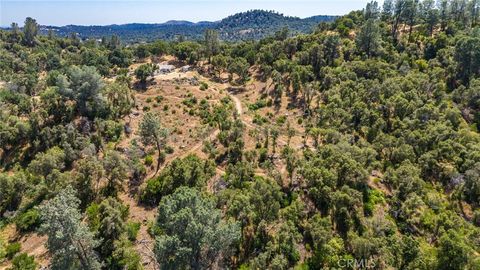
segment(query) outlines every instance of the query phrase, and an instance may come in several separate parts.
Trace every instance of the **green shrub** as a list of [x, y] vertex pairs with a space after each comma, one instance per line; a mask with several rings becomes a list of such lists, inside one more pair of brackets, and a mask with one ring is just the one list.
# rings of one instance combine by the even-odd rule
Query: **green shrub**
[[120, 137], [122, 133], [123, 129], [123, 125], [120, 123], [116, 121], [111, 120], [107, 120], [99, 123], [99, 124], [101, 131], [102, 136], [108, 140], [106, 141], [117, 141]]
[[162, 234], [163, 233], [160, 227], [159, 227], [155, 221], [152, 220], [148, 222], [147, 227], [147, 231], [150, 236], [155, 237]]
[[88, 224], [91, 230], [94, 231], [98, 231], [99, 227], [100, 227], [99, 210], [99, 204], [92, 202], [87, 208], [85, 212], [87, 217]]
[[208, 85], [206, 82], [201, 82], [200, 85], [200, 90], [202, 91], [207, 90], [209, 86]]
[[273, 103], [273, 100], [272, 99], [268, 99], [266, 105], [269, 107], [271, 107]]
[[135, 241], [137, 237], [139, 229], [140, 229], [141, 224], [137, 222], [127, 222], [126, 227], [126, 232], [129, 240], [131, 241]]
[[260, 148], [258, 151], [258, 162], [261, 163], [265, 162], [268, 158], [268, 150], [265, 148]]
[[117, 242], [116, 246], [116, 250], [112, 253], [112, 265], [107, 269], [122, 269], [135, 270], [139, 270], [143, 269], [140, 256], [128, 239], [123, 238]]
[[415, 61], [415, 62], [419, 70], [420, 71], [424, 72], [425, 71], [428, 69], [428, 62], [425, 60], [423, 59], [422, 59]]
[[12, 259], [15, 255], [16, 254], [20, 251], [21, 247], [21, 244], [17, 242], [15, 242], [8, 245], [7, 244], [6, 251], [6, 256], [8, 259]]
[[253, 123], [259, 125], [263, 125], [263, 124], [268, 122], [268, 119], [256, 113], [254, 116], [253, 121]]
[[150, 111], [150, 107], [148, 106], [144, 106], [143, 109], [143, 111], [147, 112]]
[[253, 111], [266, 107], [268, 102], [267, 101], [266, 99], [260, 99], [255, 102], [256, 103], [250, 104], [248, 106], [249, 110]]
[[281, 126], [282, 125], [286, 122], [286, 116], [284, 115], [282, 116], [281, 116], [276, 119], [276, 123]]
[[148, 97], [146, 100], [147, 103], [151, 103], [152, 102], [152, 98]]
[[147, 155], [145, 158], [145, 165], [147, 166], [151, 166], [153, 163], [153, 156], [151, 155]]
[[364, 204], [364, 211], [366, 215], [372, 215], [374, 209], [376, 204], [383, 203], [385, 203], [385, 199], [383, 193], [380, 191], [372, 189], [368, 190], [368, 196], [367, 200]]
[[159, 102], [163, 101], [164, 97], [159, 95], [160, 96], [156, 96], [155, 99], [157, 103], [161, 103]]
[[6, 248], [4, 240], [0, 237], [0, 262], [5, 258], [6, 254]]
[[473, 219], [472, 221], [475, 226], [480, 227], [480, 209], [478, 209], [474, 211]]
[[170, 146], [165, 146], [165, 153], [170, 154], [174, 153], [174, 148]]
[[163, 107], [163, 111], [167, 111], [169, 108], [168, 104], [165, 104]]
[[33, 270], [37, 269], [37, 265], [34, 260], [34, 256], [30, 256], [26, 253], [22, 253], [18, 255], [12, 260], [12, 267], [7, 270]]
[[34, 230], [39, 224], [40, 222], [40, 218], [39, 211], [36, 209], [30, 209], [19, 216], [15, 223], [18, 230], [22, 232], [26, 232]]
[[203, 160], [194, 155], [190, 155], [184, 158], [178, 158], [174, 160], [163, 169], [157, 177], [149, 179], [140, 197], [142, 202], [154, 205], [158, 203], [162, 197], [171, 194], [180, 186], [199, 187], [205, 186], [207, 180], [215, 174], [215, 166], [212, 160]]
[[196, 97], [192, 96], [192, 97], [187, 98], [182, 101], [182, 104], [186, 105], [187, 107], [192, 108], [196, 103], [197, 105], [198, 101]]

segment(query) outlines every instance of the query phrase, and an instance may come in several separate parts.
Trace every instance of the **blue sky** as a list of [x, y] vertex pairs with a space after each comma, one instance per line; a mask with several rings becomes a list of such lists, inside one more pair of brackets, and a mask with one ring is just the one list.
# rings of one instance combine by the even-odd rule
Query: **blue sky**
[[205, 20], [212, 21], [218, 20], [235, 13], [252, 9], [259, 9], [274, 10], [286, 15], [302, 17], [317, 15], [341, 15], [353, 10], [362, 9], [368, 0], [140, 0], [136, 1], [130, 0], [88, 0], [84, 1], [76, 0], [29, 0], [25, 1], [17, 0], [0, 0], [0, 26], [6, 26], [13, 22], [23, 25], [24, 18], [29, 16], [35, 18], [42, 25], [65, 25], [69, 24], [92, 25], [120, 24], [133, 22], [144, 23], [159, 23], [171, 20], [187, 20], [196, 22]]

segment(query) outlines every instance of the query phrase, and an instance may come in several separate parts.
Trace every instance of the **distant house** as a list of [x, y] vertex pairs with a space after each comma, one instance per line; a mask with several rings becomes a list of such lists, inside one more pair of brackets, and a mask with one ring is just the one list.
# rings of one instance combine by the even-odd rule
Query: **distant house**
[[171, 65], [159, 65], [158, 68], [157, 73], [161, 74], [165, 74], [170, 73], [175, 70], [175, 66]]

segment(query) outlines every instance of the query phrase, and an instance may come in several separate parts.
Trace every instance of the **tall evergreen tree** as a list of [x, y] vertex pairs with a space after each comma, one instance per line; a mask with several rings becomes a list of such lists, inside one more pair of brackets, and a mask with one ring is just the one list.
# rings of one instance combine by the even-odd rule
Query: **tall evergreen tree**
[[219, 50], [219, 45], [218, 32], [215, 30], [211, 29], [207, 29], [205, 32], [205, 41], [204, 39], [205, 45], [205, 51], [206, 57], [208, 58], [209, 64], [211, 61], [212, 56], [214, 56], [218, 54]]
[[356, 40], [357, 46], [360, 51], [365, 53], [368, 58], [377, 54], [380, 48], [381, 44], [381, 39], [380, 30], [377, 21], [373, 19], [369, 19], [361, 29], [358, 35]]
[[31, 47], [35, 45], [35, 37], [36, 37], [38, 33], [39, 27], [35, 19], [30, 18], [32, 17], [27, 17], [25, 21], [24, 28], [23, 27], [24, 35], [25, 39], [24, 40], [26, 45]]

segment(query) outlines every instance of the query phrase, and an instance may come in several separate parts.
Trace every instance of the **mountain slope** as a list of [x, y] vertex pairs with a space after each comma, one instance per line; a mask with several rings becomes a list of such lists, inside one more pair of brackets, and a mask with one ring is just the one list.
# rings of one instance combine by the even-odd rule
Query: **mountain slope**
[[222, 38], [228, 40], [259, 39], [272, 34], [284, 27], [288, 27], [293, 33], [309, 33], [321, 22], [332, 21], [337, 17], [333, 16], [316, 16], [303, 19], [296, 17], [285, 16], [281, 14], [271, 11], [254, 10], [246, 12], [240, 13], [228, 17], [220, 21], [215, 27], [219, 32]]
[[117, 35], [125, 42], [140, 42], [149, 41], [157, 39], [174, 40], [177, 36], [183, 36], [187, 39], [202, 39], [204, 30], [208, 28], [218, 29], [221, 39], [229, 41], [252, 39], [259, 39], [272, 34], [284, 27], [288, 27], [294, 33], [310, 33], [318, 23], [327, 21], [333, 21], [337, 16], [315, 16], [303, 19], [296, 17], [291, 17], [271, 11], [253, 10], [252, 11], [244, 12], [233, 15], [216, 22], [201, 22], [195, 23], [187, 21], [174, 20], [159, 24], [144, 24], [138, 23], [119, 25], [95, 26], [89, 26], [69, 25], [60, 27], [50, 26], [42, 26], [42, 33], [46, 33], [51, 29], [59, 36], [67, 36], [72, 33], [76, 33], [82, 38], [100, 38], [104, 36]]

